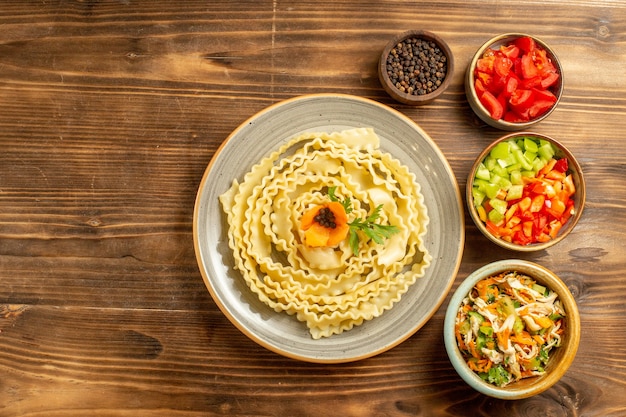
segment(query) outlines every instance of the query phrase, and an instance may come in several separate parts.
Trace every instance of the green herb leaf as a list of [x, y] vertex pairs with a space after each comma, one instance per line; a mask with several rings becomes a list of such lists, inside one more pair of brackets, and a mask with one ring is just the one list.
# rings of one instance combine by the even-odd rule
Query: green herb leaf
[[349, 232], [349, 244], [353, 253], [353, 254], [358, 255], [359, 237], [354, 228], [350, 227]]
[[343, 200], [339, 200], [339, 199], [335, 194], [336, 186], [333, 186], [328, 188], [328, 194], [331, 201], [336, 202], [340, 202], [345, 210], [346, 214], [348, 214], [353, 211], [352, 210], [352, 206], [351, 202], [350, 197], [347, 197]]
[[380, 212], [382, 209], [383, 205], [381, 204], [382, 205], [378, 205], [372, 213], [366, 218], [366, 222], [368, 223], [372, 223], [376, 221], [380, 216]]
[[[354, 255], [358, 255], [359, 239], [358, 231], [361, 231], [364, 235], [378, 244], [383, 244], [385, 239], [401, 231], [398, 227], [393, 225], [382, 225], [374, 222], [379, 219], [383, 205], [379, 204], [371, 214], [367, 216], [365, 220], [358, 218], [347, 224], [350, 226], [349, 235], [349, 244]], [[352, 212], [352, 205], [349, 196], [342, 200], [335, 195], [336, 187], [328, 187], [328, 195], [331, 201], [336, 202], [340, 202], [347, 214]]]

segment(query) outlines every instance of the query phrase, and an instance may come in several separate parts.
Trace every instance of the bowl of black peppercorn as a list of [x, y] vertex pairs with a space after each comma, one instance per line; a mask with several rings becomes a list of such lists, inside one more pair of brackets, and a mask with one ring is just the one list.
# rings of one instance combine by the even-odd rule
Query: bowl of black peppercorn
[[380, 81], [384, 89], [394, 100], [407, 105], [422, 105], [429, 104], [443, 93], [448, 87], [451, 81], [454, 68], [453, 55], [447, 43], [439, 36], [431, 32], [423, 30], [409, 30], [396, 36], [385, 46], [380, 57], [378, 71]]

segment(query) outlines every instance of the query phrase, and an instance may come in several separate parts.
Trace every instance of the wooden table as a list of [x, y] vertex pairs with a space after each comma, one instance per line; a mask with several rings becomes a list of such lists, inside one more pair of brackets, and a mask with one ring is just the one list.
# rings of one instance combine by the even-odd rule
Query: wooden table
[[[249, 0], [245, 1], [149, 1], [3, 2], [0, 14], [0, 416], [195, 416], [218, 415], [263, 416], [441, 416], [503, 415], [514, 416], [626, 416], [626, 256], [624, 237], [626, 230], [626, 69], [626, 5], [618, 0], [476, 1], [408, 2], [379, 0], [316, 2]], [[369, 359], [340, 365], [311, 364], [285, 358], [255, 344], [233, 326], [212, 301], [200, 275], [193, 248], [192, 223], [195, 196], [204, 171], [218, 146], [241, 122], [272, 103], [307, 93], [334, 92], [366, 97], [394, 107], [417, 122], [443, 150], [463, 190], [470, 165], [481, 149], [504, 132], [483, 125], [471, 111], [464, 96], [463, 73], [473, 52], [492, 35], [518, 31], [538, 35], [557, 51], [565, 70], [565, 95], [556, 111], [532, 130], [561, 139], [578, 157], [585, 172], [588, 192], [585, 213], [571, 236], [546, 252], [516, 255], [498, 248], [479, 233], [466, 215], [466, 246], [454, 287], [473, 270], [491, 261], [517, 256], [538, 262], [559, 274], [577, 298], [582, 320], [582, 343], [572, 367], [560, 383], [540, 396], [518, 401], [496, 401], [471, 390], [455, 373], [443, 348], [442, 325], [447, 299], [424, 328], [396, 348]], [[456, 66], [453, 83], [441, 98], [426, 107], [412, 108], [393, 102], [381, 87], [375, 71], [379, 53], [393, 35], [413, 27], [430, 30], [445, 38], [453, 50]]]

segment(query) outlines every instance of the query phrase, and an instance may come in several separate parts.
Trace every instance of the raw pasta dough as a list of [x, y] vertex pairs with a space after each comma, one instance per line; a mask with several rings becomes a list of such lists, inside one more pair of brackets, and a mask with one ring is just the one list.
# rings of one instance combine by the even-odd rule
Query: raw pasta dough
[[[332, 133], [305, 133], [293, 139], [255, 165], [240, 183], [235, 179], [230, 189], [219, 198], [229, 223], [229, 245], [233, 252], [236, 269], [240, 271], [248, 286], [263, 302], [278, 312], [287, 312], [306, 324], [314, 340], [340, 333], [379, 316], [393, 306], [416, 280], [423, 276], [432, 259], [423, 242], [429, 217], [415, 176], [397, 160], [379, 149], [379, 138], [372, 128], [356, 128]], [[301, 215], [309, 208], [329, 201], [328, 187], [336, 187], [335, 195], [340, 199], [350, 198], [353, 210], [349, 215], [349, 221], [359, 217], [364, 220], [379, 204], [384, 205], [378, 223], [396, 225], [400, 230], [381, 245], [360, 236], [358, 256], [354, 256], [347, 239], [334, 248], [311, 248], [303, 244], [303, 233], [299, 227]]]

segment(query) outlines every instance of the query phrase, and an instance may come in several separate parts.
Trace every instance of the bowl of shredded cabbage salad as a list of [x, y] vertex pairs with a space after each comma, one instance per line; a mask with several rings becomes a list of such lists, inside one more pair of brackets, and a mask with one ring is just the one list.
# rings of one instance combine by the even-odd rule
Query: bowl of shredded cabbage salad
[[580, 339], [580, 320], [575, 300], [568, 288], [555, 273], [537, 264], [523, 260], [503, 260], [486, 265], [468, 276], [456, 290], [447, 309], [444, 327], [445, 346], [452, 363], [462, 379], [478, 391], [496, 398], [511, 399], [525, 398], [547, 390], [563, 376], [573, 361]]

